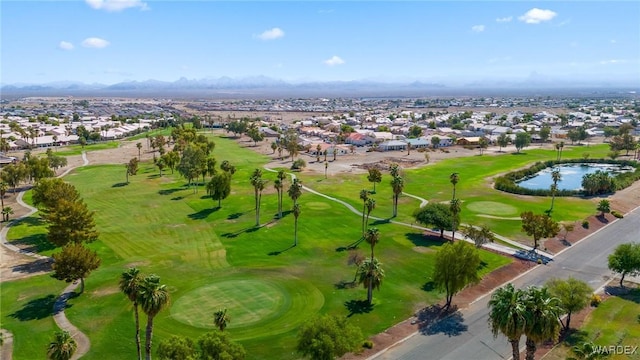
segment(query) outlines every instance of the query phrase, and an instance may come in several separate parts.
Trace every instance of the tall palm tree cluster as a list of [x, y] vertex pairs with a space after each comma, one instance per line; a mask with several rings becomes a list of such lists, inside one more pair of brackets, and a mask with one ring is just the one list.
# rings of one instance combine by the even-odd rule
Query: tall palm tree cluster
[[539, 287], [531, 286], [525, 289], [517, 289], [510, 283], [494, 292], [488, 304], [490, 309], [489, 320], [489, 325], [495, 337], [502, 333], [512, 345], [512, 355], [514, 360], [520, 360], [520, 353], [519, 346], [522, 335], [526, 335], [526, 360], [534, 360], [537, 344], [550, 339], [556, 339], [560, 333], [561, 325], [559, 318], [563, 312], [559, 299], [551, 295], [546, 287]]
[[166, 285], [160, 284], [160, 278], [154, 274], [143, 276], [138, 268], [133, 267], [122, 273], [120, 280], [119, 287], [122, 292], [132, 302], [134, 309], [134, 315], [136, 327], [136, 332], [135, 337], [137, 348], [137, 359], [142, 360], [141, 353], [140, 331], [138, 307], [140, 307], [147, 316], [147, 321], [145, 337], [145, 352], [147, 360], [151, 360], [151, 353], [153, 329], [153, 323], [155, 316], [170, 304], [170, 295]]

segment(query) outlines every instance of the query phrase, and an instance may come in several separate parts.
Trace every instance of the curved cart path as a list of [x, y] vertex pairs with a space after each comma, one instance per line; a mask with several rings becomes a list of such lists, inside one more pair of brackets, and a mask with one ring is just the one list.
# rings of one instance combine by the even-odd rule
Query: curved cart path
[[2, 344], [0, 347], [0, 359], [7, 360], [11, 360], [13, 351], [13, 337], [12, 333], [5, 329], [0, 329], [0, 334], [2, 334]]
[[[483, 247], [508, 255], [515, 255], [518, 247], [520, 249], [531, 250], [532, 248], [496, 234], [497, 238], [508, 243], [516, 248], [511, 247], [496, 243], [488, 243], [483, 245]], [[311, 193], [325, 198], [338, 203], [344, 206], [352, 212], [362, 217], [362, 212], [350, 204], [344, 201], [319, 192], [304, 185], [301, 185], [303, 189]], [[417, 225], [413, 223], [408, 223], [371, 216], [368, 218], [375, 220], [382, 221], [413, 228], [424, 231], [433, 231], [431, 229]], [[428, 202], [427, 200], [414, 195], [403, 192], [403, 195], [417, 199], [421, 201], [420, 207], [425, 206]], [[549, 258], [552, 259], [553, 255], [545, 253], [539, 250], [535, 250], [540, 254]], [[471, 243], [475, 243], [470, 239], [464, 237], [463, 238], [461, 233], [458, 238]], [[270, 172], [278, 172], [270, 168], [264, 167], [264, 169]], [[289, 173], [293, 181], [296, 177], [295, 174]], [[447, 234], [451, 235], [451, 232], [445, 231]]]
[[[77, 344], [77, 349], [71, 359], [78, 359], [88, 352], [90, 348], [90, 339], [68, 320], [64, 311], [68, 299], [74, 296], [77, 287], [79, 283], [75, 282], [65, 288], [54, 304], [53, 309], [53, 318], [58, 327], [64, 331], [67, 331], [75, 340]], [[38, 259], [52, 260], [51, 258], [28, 251], [23, 250], [7, 242], [6, 236], [10, 227], [18, 221], [35, 213], [37, 209], [27, 204], [23, 200], [24, 190], [18, 194], [16, 200], [19, 205], [29, 209], [28, 213], [8, 223], [0, 232], [0, 242], [7, 248], [12, 251]], [[5, 339], [5, 345], [2, 346], [1, 359], [12, 359], [12, 351], [13, 337], [11, 336]], [[83, 166], [89, 165], [89, 162], [84, 151], [82, 154]], [[70, 168], [56, 177], [60, 178], [66, 175], [75, 168]]]

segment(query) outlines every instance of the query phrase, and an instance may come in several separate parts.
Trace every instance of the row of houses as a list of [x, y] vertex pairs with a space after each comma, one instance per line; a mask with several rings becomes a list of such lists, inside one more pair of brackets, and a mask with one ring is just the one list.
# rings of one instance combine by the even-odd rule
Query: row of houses
[[[100, 140], [113, 140], [126, 137], [151, 127], [156, 120], [141, 120], [137, 123], [128, 123], [124, 124], [119, 122], [110, 120], [110, 118], [94, 118], [57, 125], [51, 125], [39, 123], [31, 123], [26, 119], [19, 117], [8, 117], [6, 122], [0, 123], [0, 138], [6, 139], [7, 144], [11, 150], [15, 150], [35, 147], [42, 148], [57, 146], [63, 146], [78, 143], [79, 139], [77, 132], [78, 127], [83, 126], [89, 133], [93, 132], [100, 133]], [[18, 127], [24, 130], [24, 134], [18, 131], [14, 131], [9, 124], [11, 121], [17, 123]]]

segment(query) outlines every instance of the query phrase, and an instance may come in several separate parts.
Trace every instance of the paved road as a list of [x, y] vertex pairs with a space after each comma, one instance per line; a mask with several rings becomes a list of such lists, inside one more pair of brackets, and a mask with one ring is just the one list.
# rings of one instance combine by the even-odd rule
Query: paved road
[[[377, 360], [407, 360], [440, 359], [458, 360], [463, 359], [508, 359], [512, 356], [510, 346], [505, 337], [500, 336], [495, 340], [488, 328], [488, 312], [487, 303], [490, 296], [485, 296], [462, 309], [463, 321], [454, 326], [461, 330], [458, 335], [449, 336], [442, 333], [427, 335], [417, 333], [403, 342], [381, 354], [371, 357]], [[607, 268], [607, 257], [619, 243], [636, 242], [640, 240], [640, 209], [636, 209], [623, 219], [616, 221], [561, 253], [548, 265], [538, 267], [514, 280], [514, 286], [519, 287], [531, 285], [541, 285], [551, 277], [566, 278], [572, 276], [587, 282], [596, 290], [604, 285], [613, 275]], [[520, 344], [524, 348], [524, 337]], [[462, 307], [468, 304], [457, 304]]]

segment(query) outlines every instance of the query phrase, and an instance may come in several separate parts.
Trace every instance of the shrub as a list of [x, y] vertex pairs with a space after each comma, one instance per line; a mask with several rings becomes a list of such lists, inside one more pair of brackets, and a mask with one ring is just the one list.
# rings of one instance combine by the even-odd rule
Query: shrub
[[583, 220], [582, 225], [583, 228], [588, 229], [589, 229], [589, 221], [587, 220]]
[[[374, 345], [372, 341], [370, 340], [365, 340], [363, 343], [362, 347], [368, 349], [372, 349]], [[640, 316], [639, 317], [640, 319]]]
[[602, 301], [601, 297], [598, 295], [594, 293], [595, 294], [592, 294], [590, 301], [590, 305], [593, 307], [597, 307]]
[[304, 159], [298, 159], [294, 161], [291, 167], [292, 170], [302, 170], [305, 166], [306, 168], [306, 163]]
[[624, 215], [620, 213], [619, 212], [614, 210], [615, 211], [611, 211], [611, 214], [615, 217], [620, 219], [624, 218]]

